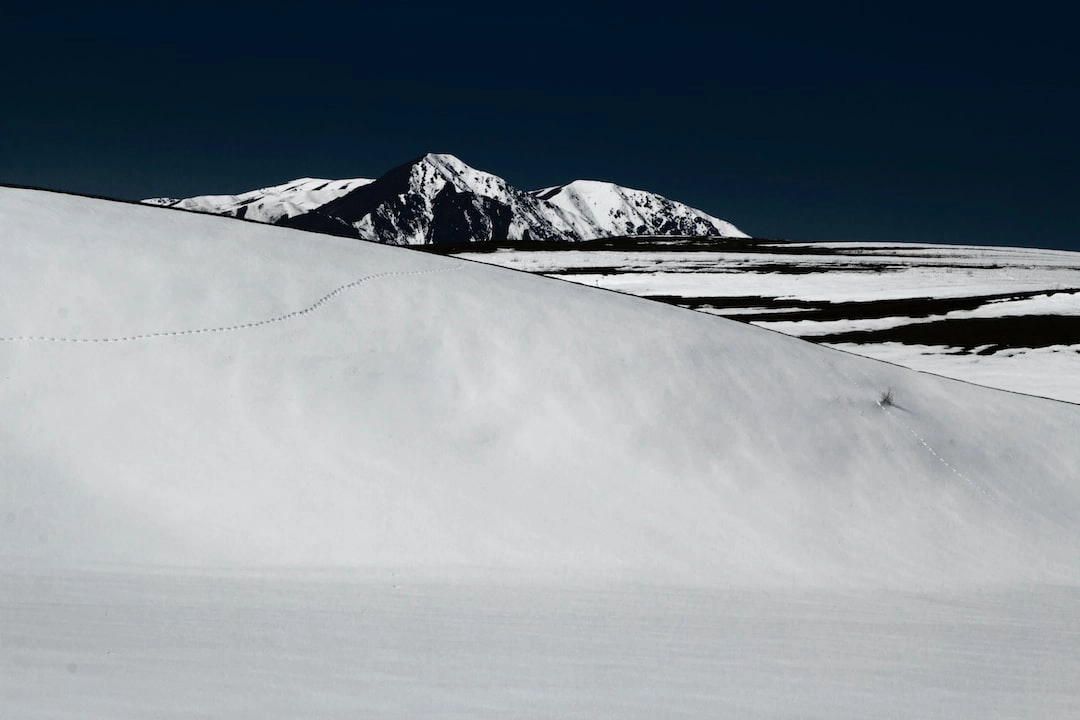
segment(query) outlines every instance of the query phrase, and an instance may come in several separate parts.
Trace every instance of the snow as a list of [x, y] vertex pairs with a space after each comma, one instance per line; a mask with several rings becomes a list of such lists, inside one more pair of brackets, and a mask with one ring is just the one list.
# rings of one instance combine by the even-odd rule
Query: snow
[[[595, 250], [550, 252], [532, 250], [497, 253], [461, 253], [456, 256], [527, 271], [558, 275], [564, 267], [619, 267], [619, 274], [600, 276], [583, 275], [581, 282], [633, 294], [657, 294], [694, 296], [766, 296], [815, 301], [870, 301], [919, 297], [962, 297], [1077, 287], [1080, 282], [1080, 257], [1075, 253], [1022, 248], [975, 248], [944, 246], [874, 246], [864, 243], [784, 243], [771, 253], [768, 244], [751, 253], [732, 251], [679, 252], [658, 247], [647, 252]], [[850, 254], [815, 253], [789, 254], [788, 248], [840, 249]], [[802, 269], [799, 273], [782, 272], [791, 266]]]
[[946, 314], [946, 318], [998, 317], [1036, 315], [1062, 315], [1071, 316], [1080, 315], [1080, 290], [1042, 294], [1021, 300], [997, 300], [975, 309], [966, 311], [952, 311]]
[[954, 348], [886, 342], [871, 344], [834, 343], [830, 347], [898, 364], [918, 370], [966, 380], [980, 385], [1080, 404], [1080, 384], [1076, 378], [1080, 365], [1080, 345], [1060, 345], [1034, 349], [1016, 348], [985, 355], [978, 354], [977, 350], [961, 355]]
[[[11, 717], [334, 717], [712, 715], [719, 709], [755, 717], [1068, 716], [1076, 712], [1080, 491], [1079, 408], [922, 374], [701, 313], [453, 258], [195, 214], [6, 187], [0, 190], [0, 532], [0, 702]], [[891, 388], [895, 406], [877, 402]]]
[[364, 185], [371, 183], [371, 179], [361, 178], [334, 180], [314, 178], [300, 178], [284, 184], [262, 188], [235, 195], [207, 195], [183, 199], [161, 198], [152, 198], [141, 201], [146, 204], [161, 205], [199, 212], [233, 216], [260, 222], [272, 223], [313, 210]]
[[[845, 269], [828, 262], [829, 271], [798, 275], [740, 270], [693, 272], [682, 270], [667, 272], [662, 268], [654, 271], [598, 276], [581, 275], [581, 281], [632, 294], [668, 294], [688, 297], [705, 296], [766, 296], [805, 301], [866, 302], [916, 297], [949, 298], [1044, 290], [1047, 282], [1055, 284], [1076, 283], [1078, 276], [1076, 270], [1049, 268], [1039, 274], [1032, 273], [1027, 277], [1016, 277], [1008, 270], [986, 269], [977, 278], [955, 269], [918, 266], [896, 269], [886, 283], [874, 273]], [[694, 258], [704, 266], [707, 258]], [[465, 256], [480, 259], [479, 254]]]
[[[729, 237], [749, 237], [732, 224], [709, 215], [699, 210], [669, 200], [653, 193], [619, 186], [608, 182], [578, 180], [557, 188], [549, 188], [532, 193], [561, 211], [560, 216], [568, 219], [582, 239], [632, 235], [676, 234], [689, 235], [715, 235]], [[664, 223], [677, 222], [679, 227], [665, 228]]]
[[489, 173], [477, 170], [467, 165], [451, 154], [429, 153], [424, 158], [425, 163], [448, 181], [453, 182], [459, 190], [470, 190], [482, 195], [485, 190], [488, 197], [506, 197], [505, 181]]
[[827, 720], [878, 718], [1071, 718], [1080, 713], [1080, 654], [1076, 653], [1080, 595], [1070, 588], [932, 595], [795, 592], [765, 594], [723, 589], [504, 584], [499, 586], [410, 582], [399, 577], [359, 578], [309, 574], [222, 575], [102, 573], [55, 576], [0, 574], [0, 701], [9, 717], [147, 718], [156, 717], [294, 718], [559, 717], [805, 718]]
[[[1080, 254], [1031, 248], [952, 246], [926, 244], [821, 243], [760, 243], [748, 251], [678, 250], [657, 242], [654, 247], [627, 250], [583, 250], [577, 251], [507, 250], [491, 253], [458, 253], [457, 257], [553, 276], [572, 282], [637, 295], [685, 298], [687, 305], [702, 297], [701, 312], [729, 317], [784, 314], [806, 315], [805, 319], [753, 320], [760, 327], [811, 339], [842, 332], [881, 330], [937, 321], [1045, 315], [1080, 316]], [[1015, 349], [989, 357], [973, 354], [957, 355], [955, 348], [870, 341], [836, 346], [854, 353], [997, 388], [1076, 402], [1080, 397], [1080, 355], [1068, 351], [1068, 342], [1055, 349]], [[977, 307], [967, 310], [913, 312], [912, 316], [834, 318], [842, 303], [868, 303], [897, 300], [939, 300], [950, 298], [974, 298]], [[813, 303], [827, 311], [828, 319], [817, 319], [813, 310], [797, 303]], [[727, 299], [723, 307], [711, 307], [708, 298]], [[773, 307], [758, 305], [763, 298], [775, 301]]]
[[[755, 321], [757, 325], [788, 334], [804, 337], [808, 337], [853, 331], [877, 330], [900, 327], [905, 325], [955, 319], [1016, 317], [1044, 315], [1080, 316], [1080, 290], [1037, 295], [1019, 300], [991, 300], [973, 310], [955, 310], [940, 314], [931, 314], [914, 318], [901, 316], [863, 319], [849, 319], [830, 321], [813, 320], [799, 321]], [[737, 315], [737, 311], [722, 313], [726, 315]], [[877, 357], [872, 353], [861, 353]]]
[[[845, 332], [856, 331], [882, 330], [905, 326], [912, 323], [914, 319], [907, 317], [886, 317], [884, 318], [856, 319], [849, 319], [830, 321], [811, 320], [783, 321], [770, 321], [766, 320], [752, 321], [755, 325], [791, 335], [807, 338]], [[946, 315], [931, 315], [918, 318], [917, 322], [927, 322], [945, 319]]]
[[[526, 194], [495, 175], [472, 168], [451, 154], [430, 153], [407, 165], [409, 175], [404, 192], [397, 192], [396, 202], [384, 202], [373, 210], [366, 207], [362, 215], [336, 218], [355, 229], [361, 238], [390, 245], [430, 243], [432, 225], [440, 223], [467, 224], [473, 241], [521, 239], [571, 241], [632, 234], [655, 235], [716, 235], [747, 237], [732, 224], [652, 193], [594, 181], [578, 181], [562, 186]], [[273, 186], [236, 195], [202, 196], [184, 199], [152, 198], [142, 202], [271, 223], [276, 223], [318, 209], [333, 215], [331, 202], [375, 180], [360, 179], [334, 181], [304, 178], [280, 186]], [[435, 197], [449, 184], [456, 193], [472, 197], [471, 207], [483, 219], [435, 218]], [[495, 237], [493, 209], [475, 199], [491, 200], [511, 214], [505, 237]], [[397, 176], [390, 181], [396, 188]]]
[[362, 238], [376, 242], [397, 245], [432, 243], [433, 228], [444, 218], [437, 218], [435, 210], [436, 198], [447, 186], [467, 198], [471, 208], [476, 211], [474, 218], [454, 217], [451, 222], [468, 224], [470, 240], [480, 242], [506, 239], [496, 236], [495, 219], [479, 200], [490, 200], [509, 211], [510, 222], [505, 234], [511, 239], [571, 240], [566, 223], [552, 223], [541, 210], [539, 201], [527, 194], [512, 187], [504, 180], [494, 175], [471, 168], [452, 155], [430, 153], [408, 165], [408, 179], [404, 190], [397, 194], [396, 201], [383, 204], [359, 218], [348, 221]]

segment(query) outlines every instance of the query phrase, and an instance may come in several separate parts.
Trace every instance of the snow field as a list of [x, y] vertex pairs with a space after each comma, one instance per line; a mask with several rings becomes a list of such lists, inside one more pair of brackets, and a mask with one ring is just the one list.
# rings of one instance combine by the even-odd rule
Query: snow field
[[[143, 338], [123, 343], [2, 342], [2, 407], [7, 421], [5, 496], [20, 517], [1, 553], [13, 562], [412, 567], [481, 567], [515, 572], [621, 578], [647, 577], [694, 583], [922, 586], [926, 584], [1075, 579], [1078, 455], [1072, 446], [1080, 408], [979, 389], [869, 361], [702, 314], [480, 265], [370, 244], [154, 209], [10, 189], [2, 194], [4, 338]], [[877, 397], [892, 387], [899, 407], [879, 408]], [[229, 333], [166, 334], [190, 328], [237, 328]], [[398, 273], [341, 293], [360, 278]]]
[[251, 717], [667, 717], [955, 718], [1072, 717], [1077, 711], [1080, 479], [1080, 407], [980, 388], [835, 351], [747, 325], [614, 293], [413, 251], [192, 214], [23, 190], [0, 189], [0, 568], [0, 709], [18, 718]]
[[78, 717], [82, 718], [225, 717], [234, 719], [471, 717], [676, 718], [746, 717], [835, 720], [873, 718], [1069, 718], [1080, 712], [1080, 657], [1075, 650], [1080, 604], [1076, 589], [1042, 587], [960, 594], [762, 592], [653, 586], [452, 582], [417, 582], [413, 577], [318, 573], [272, 574], [79, 573], [52, 575], [0, 573], [0, 701], [11, 718]]

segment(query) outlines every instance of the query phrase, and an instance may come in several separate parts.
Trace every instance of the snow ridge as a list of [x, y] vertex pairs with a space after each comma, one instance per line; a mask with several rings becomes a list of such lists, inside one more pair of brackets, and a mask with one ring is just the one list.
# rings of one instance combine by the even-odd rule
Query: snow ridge
[[283, 184], [266, 187], [234, 195], [203, 195], [184, 199], [164, 198], [151, 198], [141, 201], [146, 204], [170, 207], [212, 214], [218, 214], [268, 223], [275, 223], [313, 210], [357, 188], [372, 183], [372, 179], [360, 178], [333, 180], [314, 178], [300, 178]]

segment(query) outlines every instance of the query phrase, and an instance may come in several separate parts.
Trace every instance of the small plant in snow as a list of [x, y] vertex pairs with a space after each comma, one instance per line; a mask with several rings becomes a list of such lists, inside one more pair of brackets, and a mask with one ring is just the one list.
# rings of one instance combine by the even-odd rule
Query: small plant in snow
[[886, 408], [891, 407], [895, 405], [893, 389], [889, 388], [879, 396], [878, 403], [881, 407]]

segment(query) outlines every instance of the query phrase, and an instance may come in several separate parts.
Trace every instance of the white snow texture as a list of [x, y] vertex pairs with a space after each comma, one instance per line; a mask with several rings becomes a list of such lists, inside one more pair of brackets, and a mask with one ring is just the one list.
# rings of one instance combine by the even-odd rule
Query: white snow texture
[[4, 717], [555, 717], [1070, 717], [1080, 706], [1075, 683], [1080, 502], [1080, 407], [982, 388], [865, 359], [729, 320], [524, 273], [398, 248], [149, 207], [4, 187], [0, 197], [0, 700]]
[[[1076, 575], [1079, 453], [1074, 443], [1080, 408], [978, 388], [851, 356], [724, 319], [488, 266], [376, 245], [163, 210], [7, 188], [0, 195], [4, 231], [0, 280], [7, 299], [0, 319], [7, 506], [34, 509], [0, 550], [6, 558], [60, 561], [502, 567], [520, 570], [667, 576], [696, 582], [901, 584], [1036, 576], [1056, 580]], [[882, 408], [876, 399], [891, 387], [898, 406]]]

